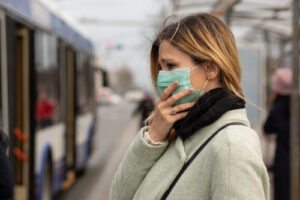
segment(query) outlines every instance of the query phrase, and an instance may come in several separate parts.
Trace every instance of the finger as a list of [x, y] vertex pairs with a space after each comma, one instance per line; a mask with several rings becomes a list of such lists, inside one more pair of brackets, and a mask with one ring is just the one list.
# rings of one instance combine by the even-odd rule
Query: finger
[[175, 115], [173, 115], [171, 120], [173, 124], [174, 123], [177, 122], [179, 120], [184, 118], [184, 116], [185, 118], [188, 113], [189, 112], [182, 112], [180, 113], [179, 113]]
[[178, 105], [173, 107], [172, 111], [176, 113], [177, 113], [187, 110], [191, 108], [195, 105], [195, 102], [188, 102], [190, 103], [186, 103]]
[[167, 100], [171, 94], [176, 88], [178, 85], [178, 81], [176, 81], [174, 82], [165, 89], [162, 94], [160, 99], [163, 101]]
[[189, 95], [193, 92], [193, 88], [189, 88], [189, 89], [179, 92], [173, 95], [169, 98], [168, 98], [167, 102], [169, 105], [173, 105], [179, 100], [184, 97]]

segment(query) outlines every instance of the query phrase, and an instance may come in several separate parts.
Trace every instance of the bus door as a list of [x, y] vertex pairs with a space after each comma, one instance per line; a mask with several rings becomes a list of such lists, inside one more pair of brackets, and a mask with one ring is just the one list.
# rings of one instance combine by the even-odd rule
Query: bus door
[[15, 177], [15, 199], [30, 199], [30, 195], [31, 185], [32, 181], [30, 180], [31, 168], [33, 164], [30, 160], [35, 156], [30, 154], [31, 152], [30, 148], [33, 148], [29, 145], [30, 139], [30, 103], [30, 52], [31, 54], [30, 30], [24, 27], [20, 26], [16, 26], [15, 31], [15, 67], [14, 74], [15, 72], [14, 95], [14, 129], [13, 131], [14, 135], [14, 139], [13, 143], [14, 145], [12, 150], [14, 155], [13, 164], [14, 173]]
[[76, 152], [75, 143], [76, 145], [75, 138], [75, 84], [75, 64], [76, 66], [75, 59], [75, 53], [72, 49], [66, 48], [66, 53], [65, 51], [66, 59], [66, 73], [67, 85], [66, 108], [66, 162], [66, 169], [67, 171], [66, 176], [66, 180], [63, 185], [63, 188], [66, 189], [71, 185], [72, 185], [75, 180], [75, 158]]

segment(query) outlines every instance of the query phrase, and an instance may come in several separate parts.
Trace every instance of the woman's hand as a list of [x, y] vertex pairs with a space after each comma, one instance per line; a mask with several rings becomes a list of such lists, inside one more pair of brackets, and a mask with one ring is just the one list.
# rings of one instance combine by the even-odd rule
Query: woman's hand
[[171, 93], [175, 90], [179, 83], [176, 81], [166, 88], [163, 92], [160, 98], [156, 103], [154, 117], [150, 127], [148, 131], [150, 138], [156, 142], [160, 142], [164, 140], [168, 135], [170, 130], [175, 122], [185, 117], [188, 113], [186, 110], [190, 109], [195, 103], [195, 102], [186, 103], [178, 105], [173, 107], [176, 102], [182, 98], [189, 95], [193, 92], [192, 88], [179, 92], [171, 96]]

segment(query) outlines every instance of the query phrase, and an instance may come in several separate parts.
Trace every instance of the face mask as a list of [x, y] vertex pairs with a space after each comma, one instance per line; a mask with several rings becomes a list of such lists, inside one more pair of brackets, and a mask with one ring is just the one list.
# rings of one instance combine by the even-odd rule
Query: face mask
[[[192, 86], [190, 80], [190, 72], [192, 72], [198, 65], [191, 69], [189, 68], [185, 68], [177, 69], [170, 71], [164, 71], [160, 70], [158, 75], [157, 84], [157, 90], [160, 97], [161, 95], [165, 88], [166, 88], [170, 85], [177, 80], [178, 81], [178, 85], [176, 89], [172, 92], [172, 95], [184, 90], [186, 90], [193, 87]], [[175, 105], [194, 101], [204, 95], [204, 89], [208, 81], [209, 80], [207, 80], [201, 90], [196, 90], [194, 89], [193, 93], [180, 99]]]

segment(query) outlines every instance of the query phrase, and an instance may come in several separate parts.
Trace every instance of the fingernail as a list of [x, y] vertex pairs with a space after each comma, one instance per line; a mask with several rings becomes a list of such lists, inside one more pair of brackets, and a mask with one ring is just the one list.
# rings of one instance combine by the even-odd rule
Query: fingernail
[[177, 80], [172, 84], [177, 85], [178, 81]]
[[192, 88], [188, 88], [188, 90], [191, 94], [192, 93], [194, 89]]

